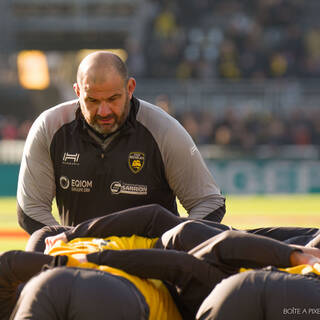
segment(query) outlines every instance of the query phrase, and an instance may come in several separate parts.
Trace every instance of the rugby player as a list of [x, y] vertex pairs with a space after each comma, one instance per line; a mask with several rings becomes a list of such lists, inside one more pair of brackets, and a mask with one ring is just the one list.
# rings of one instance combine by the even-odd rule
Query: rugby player
[[[224, 279], [238, 272], [240, 266], [251, 267], [262, 267], [270, 264], [280, 267], [305, 263], [314, 264], [320, 261], [316, 257], [302, 253], [299, 249], [268, 238], [235, 231], [225, 231], [209, 239], [187, 253], [174, 250], [145, 249], [121, 250], [121, 248], [140, 247], [152, 247], [159, 239], [148, 239], [135, 236], [130, 237], [84, 238], [77, 238], [67, 243], [58, 240], [49, 250], [50, 256], [40, 253], [17, 251], [10, 251], [1, 256], [1, 302], [3, 312], [8, 311], [8, 303], [12, 307], [19, 282], [26, 281], [39, 270], [44, 263], [50, 263], [58, 269], [43, 272], [28, 282], [21, 294], [13, 314], [15, 319], [72, 319], [72, 315], [78, 315], [76, 319], [87, 319], [93, 317], [98, 320], [109, 315], [111, 319], [170, 319], [181, 319], [174, 307], [167, 290], [154, 280], [148, 285], [144, 279], [151, 278], [165, 281], [184, 319], [193, 319], [201, 303], [215, 286]], [[133, 307], [127, 311], [128, 316], [123, 316], [123, 303]], [[192, 226], [192, 221], [182, 224]], [[256, 255], [257, 251], [265, 254]], [[174, 239], [168, 243], [175, 244]]]
[[[220, 229], [214, 227], [212, 221], [209, 227], [205, 221], [187, 221], [176, 223], [176, 217], [159, 206], [148, 206], [136, 208], [83, 223], [72, 229], [65, 232], [62, 236], [64, 241], [72, 240], [79, 236], [105, 236], [114, 232], [119, 235], [140, 234], [146, 237], [161, 237], [156, 243], [156, 247], [168, 250], [123, 250], [119, 251], [107, 250], [86, 254], [82, 254], [77, 265], [89, 262], [116, 268], [141, 277], [150, 277], [164, 280], [170, 288], [170, 293], [175, 289], [175, 301], [184, 319], [193, 319], [201, 303], [214, 287], [222, 280], [238, 272], [240, 267], [262, 267], [270, 265], [278, 267], [285, 267], [303, 264], [315, 264], [319, 260], [315, 257], [301, 252], [303, 251], [319, 256], [319, 249], [307, 249], [295, 246], [290, 246], [275, 240], [253, 234], [231, 230], [225, 226], [223, 232], [221, 224], [217, 224]], [[56, 251], [56, 243], [60, 243], [58, 249], [61, 245], [61, 235], [46, 240], [50, 250]], [[144, 210], [148, 211], [146, 219], [142, 219]], [[166, 232], [168, 225], [176, 226]], [[283, 228], [287, 233], [292, 229]], [[190, 258], [195, 256], [196, 262]]]

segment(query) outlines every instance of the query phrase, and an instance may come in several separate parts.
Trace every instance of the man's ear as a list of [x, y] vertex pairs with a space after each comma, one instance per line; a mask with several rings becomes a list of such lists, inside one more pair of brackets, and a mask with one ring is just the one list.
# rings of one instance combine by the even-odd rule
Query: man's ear
[[77, 96], [80, 97], [80, 88], [78, 84], [79, 83], [74, 83], [73, 86], [73, 88]]
[[131, 99], [136, 86], [136, 82], [134, 78], [132, 77], [131, 76], [128, 80], [127, 86], [127, 90], [129, 95], [130, 100]]

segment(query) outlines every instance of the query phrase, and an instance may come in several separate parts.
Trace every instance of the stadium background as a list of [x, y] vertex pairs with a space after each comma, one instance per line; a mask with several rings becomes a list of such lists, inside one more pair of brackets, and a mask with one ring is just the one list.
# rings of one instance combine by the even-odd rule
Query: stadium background
[[15, 197], [17, 178], [24, 140], [31, 125], [37, 115], [47, 108], [63, 101], [75, 98], [72, 88], [78, 62], [92, 50], [103, 49], [114, 50], [127, 62], [130, 72], [137, 80], [136, 96], [157, 104], [177, 118], [194, 138], [209, 167], [227, 199], [227, 214], [224, 222], [239, 227], [253, 227], [263, 225], [306, 225], [319, 226], [320, 163], [319, 158], [320, 124], [320, 26], [319, 18], [320, 2], [316, 0], [71, 0], [1, 0], [0, 5], [0, 178], [0, 242], [9, 248], [23, 246], [25, 239], [16, 225], [15, 208]]

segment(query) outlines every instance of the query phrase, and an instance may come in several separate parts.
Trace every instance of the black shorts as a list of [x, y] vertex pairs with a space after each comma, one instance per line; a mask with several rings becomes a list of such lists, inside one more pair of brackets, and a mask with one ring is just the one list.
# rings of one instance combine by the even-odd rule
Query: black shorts
[[128, 280], [99, 270], [62, 267], [57, 268], [44, 271], [30, 280], [24, 287], [11, 317], [11, 319], [58, 320], [62, 319], [67, 320], [75, 319], [80, 320], [85, 320], [92, 319], [99, 320], [110, 319], [117, 320], [129, 318], [133, 320], [147, 320], [149, 316], [149, 308], [143, 296], [133, 284]]
[[200, 306], [196, 319], [201, 320], [223, 320], [227, 319], [248, 320], [280, 320], [284, 319], [293, 320], [313, 320], [320, 319], [320, 280], [316, 278], [276, 271], [268, 271], [260, 270], [258, 271], [249, 271], [231, 276], [218, 284]]

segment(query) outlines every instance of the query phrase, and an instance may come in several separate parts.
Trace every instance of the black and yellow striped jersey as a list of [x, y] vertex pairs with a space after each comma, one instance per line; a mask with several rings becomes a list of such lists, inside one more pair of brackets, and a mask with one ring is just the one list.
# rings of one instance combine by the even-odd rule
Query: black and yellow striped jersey
[[153, 238], [151, 239], [134, 235], [130, 237], [119, 237], [113, 236], [105, 238], [77, 238], [66, 243], [62, 241], [58, 241], [47, 253], [51, 255], [68, 255], [68, 262], [67, 266], [73, 267], [99, 269], [108, 273], [125, 278], [135, 285], [138, 290], [142, 293], [149, 307], [150, 314], [149, 319], [152, 320], [177, 320], [182, 319], [180, 314], [168, 290], [162, 281], [154, 279], [143, 279], [125, 272], [121, 270], [104, 265], [99, 265], [90, 262], [84, 263], [80, 263], [76, 258], [77, 254], [88, 254], [105, 250], [119, 250], [142, 249], [146, 249], [153, 248], [158, 238]]

